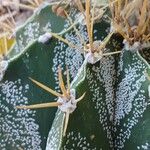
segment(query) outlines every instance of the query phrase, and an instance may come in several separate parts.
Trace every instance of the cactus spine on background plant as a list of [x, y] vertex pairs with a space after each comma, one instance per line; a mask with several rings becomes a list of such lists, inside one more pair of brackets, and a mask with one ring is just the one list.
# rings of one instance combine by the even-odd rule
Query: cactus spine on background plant
[[[9, 121], [9, 117], [14, 115], [13, 119], [17, 122], [18, 112], [20, 112], [21, 117], [25, 118], [23, 123], [20, 130], [17, 130], [20, 137], [23, 137], [22, 133], [23, 125], [27, 125], [25, 130], [29, 140], [16, 139], [14, 131], [10, 136], [15, 137], [13, 143], [10, 139], [10, 147], [13, 148], [37, 149], [44, 148], [46, 139], [47, 138], [46, 150], [55, 149], [106, 149], [142, 149], [143, 147], [149, 149], [150, 145], [149, 120], [149, 83], [150, 85], [149, 76], [150, 69], [148, 61], [149, 52], [150, 18], [149, 14], [150, 10], [149, 0], [117, 1], [111, 1], [104, 6], [97, 7], [96, 3], [92, 3], [88, 0], [78, 6], [78, 12], [76, 9], [73, 15], [69, 5], [61, 3], [53, 8], [56, 14], [66, 18], [61, 20], [67, 30], [62, 30], [59, 34], [53, 29], [45, 34], [42, 32], [36, 37], [40, 37], [23, 51], [19, 57], [10, 64], [2, 81], [0, 87], [2, 91], [0, 95], [7, 104], [1, 101], [1, 106], [9, 115], [3, 114], [2, 119]], [[59, 106], [59, 108], [56, 113], [52, 126], [51, 125], [54, 115], [49, 116], [52, 112], [52, 108], [48, 109], [34, 111], [27, 108], [43, 107]], [[53, 94], [58, 97], [57, 102], [52, 103], [47, 100], [54, 100], [53, 95], [47, 93], [40, 88], [42, 88]], [[66, 78], [61, 74], [60, 66], [64, 72], [67, 64], [68, 68]], [[32, 122], [34, 137], [30, 135], [30, 129], [28, 125]], [[27, 77], [32, 77], [32, 81], [41, 87], [39, 88], [28, 80]], [[18, 92], [23, 94], [22, 88], [26, 89], [25, 94], [18, 97]], [[19, 69], [13, 77], [11, 76], [15, 68]], [[110, 20], [108, 6], [110, 6], [112, 17]], [[11, 92], [11, 88], [16, 89], [16, 94]], [[2, 124], [3, 129], [7, 127], [7, 123]], [[6, 132], [1, 139], [6, 139], [4, 135], [9, 135]], [[19, 108], [25, 108], [27, 109], [15, 109], [16, 105]], [[14, 142], [19, 141], [19, 145], [15, 145]], [[19, 99], [17, 103], [14, 99], [14, 97]], [[47, 101], [39, 99], [44, 97]], [[97, 11], [101, 14], [97, 17]], [[37, 139], [36, 144], [32, 141]], [[68, 72], [70, 72], [70, 83]], [[66, 79], [66, 86], [63, 79]], [[10, 109], [14, 114], [9, 113]], [[74, 18], [78, 18], [74, 23]], [[51, 85], [52, 89], [47, 87]], [[31, 105], [41, 103], [40, 105]], [[50, 130], [47, 139], [48, 130]], [[56, 89], [58, 92], [51, 90]], [[4, 143], [0, 144], [5, 147]], [[30, 115], [32, 119], [28, 119]], [[26, 143], [29, 142], [30, 146]], [[55, 22], [59, 23], [59, 20]], [[147, 53], [144, 53], [145, 49]], [[14, 103], [12, 108], [12, 102]], [[9, 147], [9, 144], [5, 144]], [[62, 94], [60, 93], [61, 88]]]

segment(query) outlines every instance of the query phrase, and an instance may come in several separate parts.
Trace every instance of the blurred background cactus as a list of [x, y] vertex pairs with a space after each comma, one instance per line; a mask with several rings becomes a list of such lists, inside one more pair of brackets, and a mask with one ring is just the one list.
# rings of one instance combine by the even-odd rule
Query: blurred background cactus
[[150, 149], [150, 134], [149, 130], [150, 122], [149, 116], [150, 110], [149, 106], [150, 94], [150, 50], [150, 1], [148, 0], [89, 0], [84, 1], [78, 0], [55, 1], [33, 0], [2, 0], [0, 8], [0, 109], [0, 149], [5, 150], [48, 150], [71, 149], [76, 150], [81, 149], [85, 150], [134, 149], [132, 150]]

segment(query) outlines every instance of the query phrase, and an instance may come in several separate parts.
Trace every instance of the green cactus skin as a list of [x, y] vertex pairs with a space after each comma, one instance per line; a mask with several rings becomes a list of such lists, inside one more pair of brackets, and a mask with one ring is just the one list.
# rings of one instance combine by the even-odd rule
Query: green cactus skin
[[[18, 105], [30, 104], [34, 104], [44, 102], [49, 102], [55, 99], [55, 98], [39, 88], [32, 83], [28, 78], [29, 77], [39, 80], [44, 83], [54, 88], [56, 86], [54, 77], [51, 68], [48, 66], [52, 66], [53, 61], [52, 59], [54, 54], [50, 52], [50, 47], [53, 48], [55, 47], [55, 42], [52, 42], [51, 45], [45, 45], [35, 42], [30, 46], [25, 49], [24, 53], [18, 58], [9, 64], [8, 68], [4, 77], [0, 85], [1, 113], [0, 122], [2, 129], [0, 138], [1, 148], [14, 149], [19, 149], [19, 147], [25, 149], [40, 149], [45, 146], [46, 138], [50, 127], [53, 120], [56, 109], [55, 108], [35, 111], [31, 110], [18, 110], [14, 107]], [[6, 146], [2, 147], [5, 142]], [[8, 140], [7, 138], [8, 135]]]
[[149, 116], [148, 118], [149, 110], [149, 86], [150, 82], [147, 77], [145, 73], [150, 71], [150, 67], [148, 63], [143, 59], [139, 53], [140, 52], [131, 52], [128, 50], [123, 49], [123, 51], [120, 58], [118, 68], [117, 79], [118, 77], [118, 83], [116, 87], [116, 100], [115, 119], [114, 123], [116, 129], [114, 147], [117, 149], [142, 149], [144, 145], [149, 149], [149, 145], [150, 135], [148, 131], [149, 125]]
[[[105, 57], [101, 61], [96, 63], [95, 65], [87, 64], [86, 59], [85, 61], [80, 69], [81, 69], [77, 77], [72, 84], [72, 88], [76, 90], [77, 97], [81, 97], [82, 93], [87, 92], [84, 98], [77, 106], [77, 108], [70, 116], [67, 132], [65, 137], [62, 136], [62, 131], [63, 123], [59, 120], [63, 121], [64, 116], [59, 110], [57, 113], [54, 122], [50, 131], [47, 143], [47, 150], [52, 149], [82, 149], [110, 149], [110, 143], [113, 148], [113, 135], [112, 131], [113, 127], [113, 117], [111, 117], [112, 121], [108, 120], [110, 119], [109, 113], [107, 109], [107, 105], [105, 101], [108, 96], [107, 91], [114, 90], [113, 87], [115, 87], [115, 77], [114, 78], [115, 71], [115, 67], [118, 57], [110, 56]], [[106, 47], [111, 50], [117, 50], [116, 47], [121, 50], [122, 45], [116, 41], [114, 41], [120, 37], [113, 36], [111, 40], [112, 42]], [[106, 80], [105, 76], [110, 78], [110, 80], [114, 80], [109, 82]], [[109, 99], [111, 103], [115, 103], [112, 100], [112, 94]], [[109, 86], [109, 90], [108, 88], [106, 93], [105, 86]], [[57, 138], [61, 138], [58, 140], [52, 140]], [[104, 123], [103, 121], [104, 117], [106, 117]], [[106, 69], [107, 66], [110, 69]], [[59, 121], [60, 125], [57, 125]], [[54, 143], [58, 141], [60, 143]], [[107, 133], [110, 134], [112, 135], [107, 135]], [[111, 115], [113, 115], [112, 113], [111, 111]], [[109, 136], [109, 138], [106, 137]], [[113, 110], [113, 105], [112, 108]], [[107, 97], [106, 96], [107, 93]]]
[[[98, 62], [94, 65], [92, 65], [85, 63], [82, 66], [78, 77], [73, 83], [72, 88], [76, 89], [77, 97], [79, 97], [82, 93], [86, 91], [86, 95], [82, 101], [78, 105], [77, 109], [70, 116], [67, 132], [65, 137], [62, 136], [63, 120], [64, 117], [60, 111], [57, 112], [56, 116], [48, 137], [46, 150], [53, 149], [103, 149], [107, 150], [112, 149], [141, 149], [145, 146], [149, 150], [149, 143], [150, 135], [148, 131], [149, 129], [149, 119], [148, 115], [149, 109], [149, 86], [150, 82], [144, 73], [150, 71], [150, 67], [146, 60], [138, 52], [132, 52], [123, 48], [122, 42], [120, 38], [120, 44], [120, 47], [117, 43], [119, 39], [118, 37], [114, 39], [114, 37], [110, 40], [110, 44], [106, 47], [112, 52], [115, 48], [122, 49], [121, 55], [104, 57]], [[57, 139], [56, 141], [52, 139]]]

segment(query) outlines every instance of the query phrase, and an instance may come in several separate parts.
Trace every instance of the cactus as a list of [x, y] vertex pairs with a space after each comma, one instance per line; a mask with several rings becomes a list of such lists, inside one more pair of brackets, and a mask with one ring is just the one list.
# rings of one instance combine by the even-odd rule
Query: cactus
[[[44, 44], [39, 42], [39, 36], [42, 36], [44, 32], [39, 33], [39, 35], [29, 43], [27, 44], [28, 38], [24, 37], [22, 32], [20, 30], [24, 30], [33, 24], [35, 24], [31, 18], [17, 33], [16, 42], [19, 46], [19, 41], [21, 40], [17, 38], [22, 36], [24, 40], [27, 45], [26, 45], [18, 51], [16, 51], [16, 45], [2, 62], [8, 62], [7, 70], [2, 70], [2, 74], [3, 78], [0, 85], [1, 92], [0, 96], [2, 100], [1, 103], [2, 116], [1, 119], [2, 132], [1, 137], [1, 148], [14, 149], [24, 148], [25, 149], [44, 149], [51, 124], [53, 120], [56, 109], [52, 109], [33, 111], [19, 110], [14, 107], [25, 104], [34, 104], [42, 102], [49, 102], [55, 100], [54, 96], [47, 94], [32, 83], [28, 78], [31, 77], [53, 87], [54, 89], [59, 90], [58, 86], [57, 71], [58, 67], [61, 61], [61, 67], [65, 70], [67, 64], [70, 74], [70, 81], [72, 81], [83, 61], [83, 57], [81, 53], [72, 49], [71, 49], [56, 39], [51, 39], [48, 43]], [[51, 31], [58, 32], [62, 31], [57, 26], [57, 24], [62, 24], [64, 21], [64, 26], [68, 27], [68, 22], [61, 18], [57, 17], [54, 13], [51, 15], [55, 16], [53, 20], [56, 24], [52, 27], [57, 28]], [[46, 6], [40, 11], [46, 11], [45, 15], [50, 16], [48, 11], [51, 11], [51, 6]], [[65, 33], [64, 31], [64, 36], [71, 39], [74, 31], [69, 31]], [[50, 22], [52, 18], [48, 19], [44, 26]], [[80, 30], [83, 30], [85, 27], [80, 25]], [[84, 30], [83, 34], [84, 38], [86, 36], [86, 32]], [[39, 18], [43, 18], [43, 15], [40, 15]], [[44, 78], [41, 72], [44, 72]], [[63, 49], [59, 49], [61, 45]], [[18, 125], [21, 127], [17, 129]], [[74, 42], [75, 40], [78, 38], [74, 38]], [[9, 134], [9, 140], [7, 139]], [[69, 32], [72, 34], [70, 36]], [[106, 33], [103, 34], [106, 36]]]
[[[80, 0], [70, 6], [61, 2], [53, 6], [46, 5], [39, 10], [35, 14], [23, 27], [18, 30], [16, 37], [17, 44], [6, 57], [8, 64], [2, 72], [3, 79], [1, 80], [0, 87], [1, 90], [0, 95], [1, 99], [0, 104], [2, 114], [0, 118], [2, 129], [0, 140], [0, 145], [2, 149], [44, 149], [48, 150], [71, 149], [89, 149], [93, 150], [102, 149], [106, 150], [113, 149], [149, 149], [150, 145], [149, 122], [149, 115], [150, 78], [149, 53], [150, 45], [149, 32], [150, 18], [149, 14], [150, 10], [149, 0], [129, 1], [113, 1], [101, 3], [98, 1], [92, 3], [88, 0], [83, 3], [83, 5]], [[24, 30], [36, 22], [39, 24], [40, 31], [35, 34], [31, 42]], [[49, 23], [53, 20], [53, 27], [42, 30]], [[19, 44], [20, 49], [17, 52], [16, 48]], [[47, 107], [58, 107], [57, 111], [53, 108]], [[52, 10], [57, 13], [60, 17], [53, 13]], [[60, 23], [60, 27], [56, 26]], [[111, 21], [108, 21], [111, 16]]]

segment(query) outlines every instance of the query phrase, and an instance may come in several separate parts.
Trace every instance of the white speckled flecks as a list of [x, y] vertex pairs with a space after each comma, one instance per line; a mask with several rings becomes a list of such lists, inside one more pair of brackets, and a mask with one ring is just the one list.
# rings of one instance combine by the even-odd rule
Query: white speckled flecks
[[20, 78], [14, 82], [10, 81], [4, 81], [6, 82], [0, 84], [1, 93], [0, 96], [0, 123], [1, 127], [0, 132], [0, 149], [6, 149], [7, 146], [10, 146], [11, 149], [15, 149], [34, 150], [41, 150], [40, 143], [41, 145], [41, 138], [38, 131], [39, 126], [35, 123], [35, 118], [34, 120], [35, 112], [36, 111], [26, 110], [19, 110], [15, 108], [15, 106], [23, 104], [28, 104], [28, 98], [23, 95], [28, 92], [29, 88], [29, 85], [27, 84], [24, 86], [22, 86], [22, 82]]

